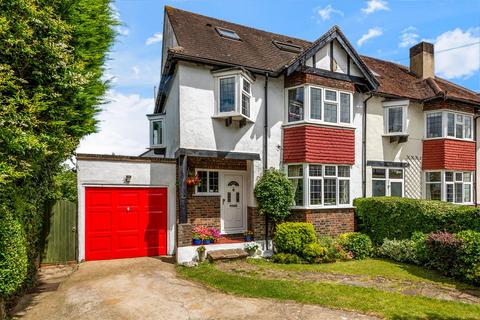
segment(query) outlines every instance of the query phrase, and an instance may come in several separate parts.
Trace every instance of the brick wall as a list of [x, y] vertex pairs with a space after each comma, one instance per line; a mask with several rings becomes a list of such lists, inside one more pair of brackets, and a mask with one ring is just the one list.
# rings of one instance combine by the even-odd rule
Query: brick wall
[[187, 246], [191, 245], [192, 241], [192, 225], [188, 223], [184, 224], [177, 224], [177, 246], [180, 247]]
[[442, 169], [453, 170], [466, 170], [473, 171], [476, 169], [475, 160], [475, 142], [471, 141], [464, 141], [452, 139], [434, 139], [423, 141], [422, 170], [438, 170]]
[[[308, 222], [312, 223], [318, 236], [323, 235], [335, 236], [347, 232], [353, 232], [356, 228], [355, 224], [354, 209], [351, 208], [347, 209], [330, 209], [306, 209], [292, 210], [292, 214], [286, 221], [299, 222]], [[248, 207], [248, 215], [249, 229], [253, 231], [255, 239], [264, 239], [265, 233], [265, 218], [259, 215], [255, 207]], [[270, 237], [273, 233], [273, 223], [269, 225], [272, 228], [269, 232]]]
[[429, 111], [433, 110], [446, 109], [454, 111], [464, 112], [473, 114], [475, 112], [475, 108], [472, 105], [456, 101], [439, 99], [438, 99], [430, 101], [426, 102], [425, 102], [423, 107], [423, 111]]
[[285, 78], [284, 84], [286, 88], [304, 84], [310, 84], [319, 85], [346, 91], [355, 92], [355, 87], [352, 82], [323, 77], [318, 75], [311, 74], [302, 72], [296, 72], [291, 75]]

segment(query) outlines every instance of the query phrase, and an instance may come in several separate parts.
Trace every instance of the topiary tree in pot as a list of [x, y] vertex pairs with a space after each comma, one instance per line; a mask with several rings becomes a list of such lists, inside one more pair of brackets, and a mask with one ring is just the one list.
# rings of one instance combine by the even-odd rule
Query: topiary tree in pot
[[266, 240], [268, 240], [268, 220], [271, 220], [275, 222], [279, 222], [283, 221], [291, 214], [290, 207], [294, 200], [294, 189], [292, 184], [281, 170], [271, 168], [265, 171], [258, 181], [255, 187], [254, 192], [257, 202], [257, 207], [259, 214], [266, 216]]

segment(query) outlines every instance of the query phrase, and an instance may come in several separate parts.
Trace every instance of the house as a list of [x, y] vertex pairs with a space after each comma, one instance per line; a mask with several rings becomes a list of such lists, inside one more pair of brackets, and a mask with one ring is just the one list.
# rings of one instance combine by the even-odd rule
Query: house
[[[79, 197], [79, 259], [105, 259], [131, 256], [176, 253], [179, 262], [195, 258], [195, 247], [191, 245], [192, 228], [199, 225], [219, 228], [229, 243], [211, 245], [208, 249], [242, 247], [241, 234], [251, 229], [264, 250], [267, 246], [265, 219], [257, 213], [253, 191], [255, 184], [265, 168], [283, 168], [295, 187], [295, 202], [292, 206], [292, 220], [313, 222], [317, 233], [334, 235], [354, 230], [353, 198], [368, 196], [394, 196], [432, 199], [470, 205], [477, 204], [476, 124], [480, 95], [434, 75], [434, 45], [422, 42], [410, 48], [410, 66], [405, 66], [358, 54], [338, 26], [334, 26], [314, 42], [294, 38], [255, 29], [166, 6], [164, 20], [161, 80], [154, 113], [148, 116], [150, 124], [150, 145], [147, 152], [138, 157], [120, 157], [93, 155], [78, 155]], [[188, 187], [187, 177], [198, 176], [202, 184]]]

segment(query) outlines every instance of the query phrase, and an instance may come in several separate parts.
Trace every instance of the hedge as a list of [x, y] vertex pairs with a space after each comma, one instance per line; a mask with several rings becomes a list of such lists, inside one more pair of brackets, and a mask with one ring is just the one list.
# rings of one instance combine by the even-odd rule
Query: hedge
[[356, 214], [359, 230], [369, 235], [374, 243], [381, 244], [384, 239], [408, 239], [416, 232], [428, 233], [436, 231], [446, 231], [454, 233], [466, 230], [480, 231], [480, 208], [458, 205], [437, 201], [389, 197], [372, 197], [370, 198], [359, 198], [354, 200], [354, 205], [356, 208]]
[[282, 253], [286, 253], [295, 254], [301, 256], [303, 253], [305, 246], [311, 243], [316, 243], [317, 239], [315, 231], [313, 226], [311, 223], [295, 222], [286, 222], [277, 225], [275, 232], [274, 238], [274, 242], [277, 252]]

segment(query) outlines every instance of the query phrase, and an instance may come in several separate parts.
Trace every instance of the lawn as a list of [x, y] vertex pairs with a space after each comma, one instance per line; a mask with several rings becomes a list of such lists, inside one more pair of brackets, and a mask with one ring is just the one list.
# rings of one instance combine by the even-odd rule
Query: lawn
[[[434, 299], [416, 295], [408, 295], [396, 292], [389, 292], [374, 288], [356, 286], [317, 281], [300, 281], [296, 279], [271, 279], [261, 276], [262, 272], [239, 273], [222, 271], [214, 264], [205, 263], [195, 268], [178, 267], [177, 271], [183, 277], [194, 280], [223, 291], [244, 296], [262, 298], [273, 298], [283, 300], [293, 300], [301, 303], [316, 304], [328, 307], [355, 311], [391, 319], [480, 319], [480, 304], [472, 304]], [[414, 282], [453, 286], [457, 288], [467, 288], [468, 286], [455, 282], [430, 271], [412, 266], [381, 260], [370, 259], [361, 261], [340, 262], [332, 264], [308, 265], [280, 265], [260, 260], [254, 261], [250, 260], [249, 265], [262, 270], [276, 270], [282, 272], [295, 272], [345, 274], [403, 280]]]

